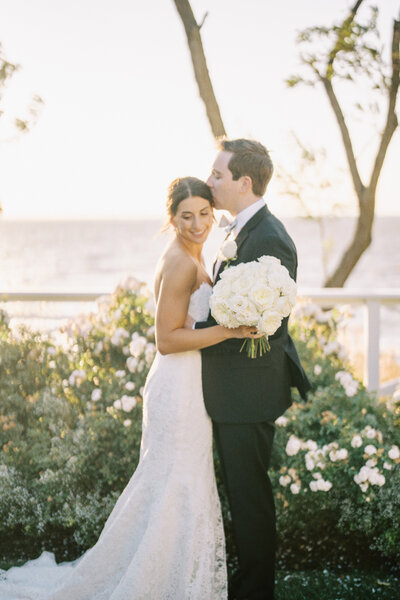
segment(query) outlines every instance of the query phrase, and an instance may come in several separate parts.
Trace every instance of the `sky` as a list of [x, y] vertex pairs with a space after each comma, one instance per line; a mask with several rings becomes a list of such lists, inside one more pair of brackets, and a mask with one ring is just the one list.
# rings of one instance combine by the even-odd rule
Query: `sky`
[[[4, 218], [120, 219], [164, 216], [167, 184], [178, 176], [192, 175], [207, 179], [215, 154], [215, 145], [196, 84], [185, 34], [173, 0], [0, 0], [0, 39], [6, 59], [22, 65], [7, 88], [2, 105], [6, 112], [0, 123], [0, 198]], [[322, 173], [335, 184], [327, 190], [317, 184], [310, 196], [313, 210], [329, 211], [333, 201], [345, 204], [345, 212], [355, 212], [355, 203], [337, 125], [322, 89], [306, 87], [289, 89], [283, 80], [299, 70], [296, 32], [311, 25], [328, 25], [346, 16], [352, 0], [192, 0], [191, 4], [198, 22], [209, 12], [201, 31], [206, 58], [228, 137], [253, 137], [266, 145], [276, 166], [294, 173], [308, 195], [311, 181], [303, 182], [292, 132], [304, 143], [327, 150]], [[396, 132], [389, 149], [378, 189], [376, 210], [379, 215], [400, 215], [400, 186], [397, 174], [400, 151], [400, 133]], [[377, 144], [376, 124], [353, 119], [348, 123], [354, 134], [356, 152], [365, 179]], [[34, 93], [45, 100], [38, 122], [29, 134], [17, 136], [7, 125], [7, 118], [24, 115]], [[276, 176], [267, 191], [266, 200], [276, 215], [297, 215], [297, 202], [285, 195]], [[400, 14], [399, 0], [380, 0], [382, 41], [388, 45], [392, 19]], [[319, 175], [313, 172], [308, 177], [317, 182]]]

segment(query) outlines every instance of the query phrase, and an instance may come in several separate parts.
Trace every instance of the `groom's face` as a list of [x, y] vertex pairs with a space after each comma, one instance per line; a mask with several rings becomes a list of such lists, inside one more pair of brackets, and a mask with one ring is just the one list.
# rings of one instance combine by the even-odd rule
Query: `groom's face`
[[210, 188], [212, 192], [215, 208], [220, 209], [227, 210], [233, 214], [236, 214], [236, 207], [240, 185], [239, 181], [233, 181], [232, 174], [228, 166], [230, 160], [232, 156], [232, 152], [221, 151], [217, 156], [212, 168], [212, 171], [206, 183]]

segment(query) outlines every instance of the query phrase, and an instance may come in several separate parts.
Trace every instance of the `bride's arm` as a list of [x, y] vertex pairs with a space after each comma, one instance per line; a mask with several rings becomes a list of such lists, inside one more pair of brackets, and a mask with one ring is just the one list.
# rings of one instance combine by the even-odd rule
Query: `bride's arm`
[[201, 330], [190, 330], [184, 328], [191, 294], [196, 284], [197, 268], [190, 258], [186, 261], [171, 261], [164, 267], [157, 303], [155, 324], [156, 330], [156, 342], [157, 348], [161, 354], [168, 354], [204, 348], [231, 338], [256, 337], [251, 335], [249, 326], [232, 330], [218, 325]]

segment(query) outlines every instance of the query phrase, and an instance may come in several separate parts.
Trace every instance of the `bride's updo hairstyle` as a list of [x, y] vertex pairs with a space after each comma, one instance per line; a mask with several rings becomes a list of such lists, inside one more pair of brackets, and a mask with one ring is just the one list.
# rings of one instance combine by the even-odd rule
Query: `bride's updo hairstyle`
[[204, 181], [197, 178], [188, 176], [189, 177], [178, 178], [172, 181], [168, 188], [166, 205], [168, 216], [168, 221], [162, 230], [166, 229], [171, 225], [173, 217], [176, 215], [180, 203], [184, 200], [190, 197], [200, 197], [206, 199], [212, 207], [214, 204], [211, 191]]

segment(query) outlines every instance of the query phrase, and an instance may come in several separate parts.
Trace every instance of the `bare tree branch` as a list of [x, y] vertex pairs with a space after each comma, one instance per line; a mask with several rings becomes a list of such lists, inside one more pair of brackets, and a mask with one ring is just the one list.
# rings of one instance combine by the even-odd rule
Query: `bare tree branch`
[[400, 21], [395, 20], [393, 24], [392, 53], [392, 76], [389, 91], [389, 98], [386, 122], [382, 135], [381, 141], [375, 161], [369, 185], [370, 190], [375, 191], [386, 153], [393, 134], [398, 125], [398, 119], [395, 111], [396, 107], [396, 103], [399, 86], [400, 64], [399, 47], [400, 49]]
[[322, 81], [339, 126], [352, 178], [354, 187], [359, 201], [364, 189], [364, 186], [361, 180], [356, 161], [348, 128], [346, 124], [344, 116], [334, 91], [331, 81], [325, 77]]
[[214, 92], [207, 66], [200, 33], [200, 28], [204, 24], [205, 16], [200, 27], [196, 22], [192, 9], [188, 0], [174, 0], [175, 5], [183, 23], [185, 30], [190, 51], [195, 76], [198, 86], [200, 95], [205, 105], [207, 115], [214, 137], [217, 138], [226, 135], [220, 111]]

